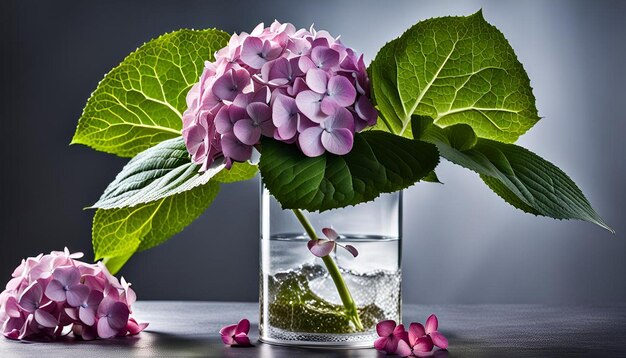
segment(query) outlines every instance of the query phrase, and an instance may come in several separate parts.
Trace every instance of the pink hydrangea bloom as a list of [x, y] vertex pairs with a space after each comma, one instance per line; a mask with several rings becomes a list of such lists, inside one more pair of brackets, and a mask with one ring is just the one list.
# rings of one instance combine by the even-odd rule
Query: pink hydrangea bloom
[[82, 257], [82, 253], [71, 254], [67, 248], [63, 251], [54, 251], [49, 254], [25, 259], [13, 272], [13, 278], [7, 283], [6, 288], [0, 295], [0, 328], [3, 335], [11, 339], [28, 339], [42, 337], [54, 338], [70, 331], [85, 340], [137, 334], [147, 327], [147, 323], [140, 324], [130, 317], [131, 305], [137, 297], [123, 277], [121, 283], [111, 274], [101, 262], [94, 264], [88, 264], [75, 259]]
[[339, 155], [347, 154], [352, 148], [355, 133], [375, 124], [378, 114], [370, 100], [370, 85], [363, 58], [325, 31], [297, 29], [291, 24], [275, 22], [269, 27], [260, 24], [250, 33], [233, 34], [227, 46], [216, 53], [214, 62], [207, 62], [200, 79], [187, 94], [187, 108], [183, 116], [183, 136], [193, 162], [202, 165], [201, 170], [205, 170], [217, 159], [223, 157], [228, 168], [235, 161], [246, 161], [252, 156], [253, 148], [263, 136], [289, 143], [296, 143], [306, 156], [315, 157], [327, 152]]

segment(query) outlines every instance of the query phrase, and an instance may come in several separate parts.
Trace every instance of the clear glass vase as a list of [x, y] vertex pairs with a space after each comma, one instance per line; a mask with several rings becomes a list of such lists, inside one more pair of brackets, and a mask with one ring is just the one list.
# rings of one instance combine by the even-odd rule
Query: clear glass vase
[[337, 243], [354, 245], [360, 254], [355, 258], [348, 251], [338, 247], [329, 255], [335, 262], [356, 305], [362, 328], [358, 328], [347, 316], [336, 286], [323, 260], [311, 254], [307, 247], [309, 237], [292, 210], [284, 210], [262, 185], [261, 212], [260, 340], [264, 342], [287, 345], [330, 347], [372, 347], [377, 336], [375, 326], [380, 320], [391, 319], [399, 322], [401, 318], [401, 272], [400, 268], [401, 244], [402, 196], [401, 192], [383, 195], [374, 201], [355, 206], [318, 213], [303, 212], [318, 236], [322, 237], [321, 228], [333, 227], [341, 235]]

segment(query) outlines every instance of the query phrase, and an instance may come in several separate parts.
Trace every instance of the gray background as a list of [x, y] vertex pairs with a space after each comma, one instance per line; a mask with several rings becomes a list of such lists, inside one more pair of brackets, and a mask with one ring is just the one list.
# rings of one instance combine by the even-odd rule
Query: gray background
[[[443, 15], [468, 15], [483, 7], [485, 18], [504, 32], [530, 75], [541, 117], [546, 117], [518, 142], [560, 166], [578, 183], [600, 214], [617, 230], [616, 236], [588, 223], [557, 221], [525, 214], [510, 207], [489, 191], [476, 175], [445, 162], [437, 170], [445, 185], [420, 184], [405, 191], [404, 258], [404, 300], [414, 303], [578, 303], [625, 301], [626, 242], [624, 218], [625, 180], [624, 108], [626, 75], [626, 3], [602, 1], [462, 1], [297, 2], [199, 1], [111, 1], [107, 2], [3, 0], [0, 6], [0, 93], [1, 97], [0, 278], [6, 280], [21, 258], [68, 246], [92, 256], [90, 244], [91, 213], [80, 209], [94, 201], [127, 160], [78, 146], [67, 146], [84, 103], [102, 76], [139, 45], [161, 33], [184, 27], [216, 27], [229, 32], [250, 31], [258, 22], [279, 19], [305, 28], [314, 22], [318, 28], [342, 35], [343, 42], [365, 53], [368, 62], [375, 56], [377, 49], [419, 20]], [[212, 207], [194, 224], [162, 246], [137, 255], [122, 271], [143, 299], [256, 300], [258, 292], [258, 180], [225, 186]]]

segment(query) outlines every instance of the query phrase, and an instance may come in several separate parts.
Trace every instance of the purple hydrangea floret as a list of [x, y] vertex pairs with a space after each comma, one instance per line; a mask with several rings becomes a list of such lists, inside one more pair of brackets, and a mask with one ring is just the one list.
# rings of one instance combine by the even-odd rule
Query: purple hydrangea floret
[[306, 156], [315, 157], [327, 152], [339, 155], [347, 154], [353, 147], [354, 133], [375, 125], [378, 115], [370, 99], [370, 85], [363, 57], [325, 31], [297, 29], [291, 24], [275, 22], [269, 27], [260, 24], [250, 33], [233, 34], [227, 46], [216, 53], [214, 62], [207, 62], [199, 80], [186, 95], [188, 108], [183, 115], [183, 136], [193, 162], [202, 166], [200, 170], [205, 170], [218, 158], [224, 157], [227, 169], [235, 162], [242, 162], [251, 158], [254, 146], [265, 136], [287, 143], [295, 143]]

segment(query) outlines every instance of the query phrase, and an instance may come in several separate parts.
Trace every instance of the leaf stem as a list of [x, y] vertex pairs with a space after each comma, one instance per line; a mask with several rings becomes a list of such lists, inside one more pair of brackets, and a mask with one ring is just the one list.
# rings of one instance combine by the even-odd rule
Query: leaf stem
[[[325, 255], [322, 259], [336, 287], [343, 304], [346, 311], [346, 315], [350, 318], [358, 331], [363, 331], [364, 329], [360, 319], [356, 305], [344, 280], [337, 265], [329, 255]], [[313, 240], [318, 240], [319, 238], [311, 224], [300, 209], [292, 209], [295, 215], [305, 230], [308, 236]]]

